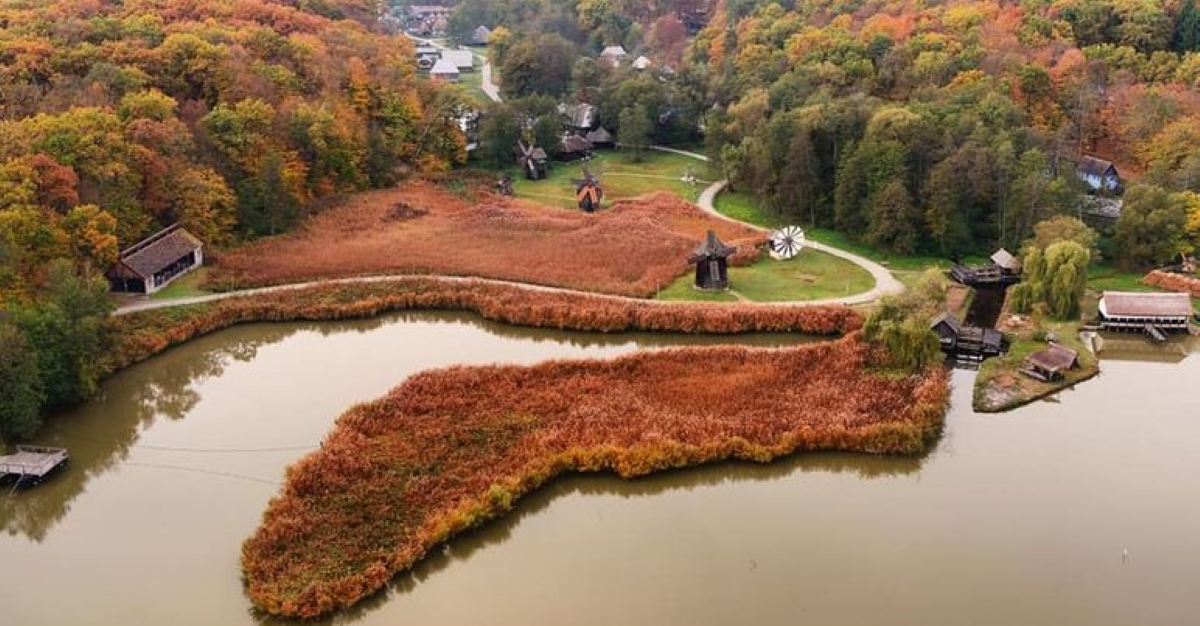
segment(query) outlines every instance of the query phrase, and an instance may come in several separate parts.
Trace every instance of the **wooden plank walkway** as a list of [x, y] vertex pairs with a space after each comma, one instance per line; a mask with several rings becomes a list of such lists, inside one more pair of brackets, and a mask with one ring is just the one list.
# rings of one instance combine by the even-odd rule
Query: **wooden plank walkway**
[[0, 456], [0, 477], [15, 476], [18, 483], [23, 482], [37, 482], [66, 462], [68, 458], [67, 449], [36, 446], [26, 446], [18, 445], [16, 453], [11, 455]]

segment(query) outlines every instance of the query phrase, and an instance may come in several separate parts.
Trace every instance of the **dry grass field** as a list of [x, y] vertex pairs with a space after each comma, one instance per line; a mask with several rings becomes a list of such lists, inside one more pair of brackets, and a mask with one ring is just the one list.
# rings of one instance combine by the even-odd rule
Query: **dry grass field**
[[648, 297], [688, 270], [687, 257], [711, 227], [727, 243], [740, 248], [733, 263], [749, 263], [756, 257], [764, 236], [749, 229], [711, 218], [689, 203], [667, 193], [658, 193], [620, 202], [594, 215], [552, 208], [522, 200], [505, 198], [470, 187], [458, 193], [429, 182], [415, 182], [399, 188], [360, 194], [309, 219], [296, 233], [255, 242], [220, 256], [208, 277], [207, 288], [223, 290], [346, 276], [417, 273], [478, 276], [629, 296]]

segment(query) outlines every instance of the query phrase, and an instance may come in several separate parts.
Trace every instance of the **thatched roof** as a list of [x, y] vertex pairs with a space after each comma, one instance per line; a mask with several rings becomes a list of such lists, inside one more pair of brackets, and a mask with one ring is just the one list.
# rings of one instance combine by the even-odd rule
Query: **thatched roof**
[[1150, 293], [1105, 291], [1098, 306], [1101, 314], [1107, 317], [1166, 317], [1170, 318], [1191, 316], [1193, 312], [1190, 296], [1185, 293]]
[[1054, 372], [1074, 368], [1077, 364], [1079, 355], [1076, 351], [1056, 343], [1052, 343], [1047, 349], [1032, 353], [1026, 359], [1028, 363], [1046, 371]]
[[721, 242], [713, 230], [708, 230], [706, 238], [695, 250], [689, 259], [693, 262], [706, 259], [724, 258], [736, 252], [736, 247], [728, 246]]
[[563, 122], [566, 126], [577, 129], [592, 129], [597, 127], [599, 123], [599, 111], [596, 106], [585, 103], [577, 104], [561, 104], [557, 107], [559, 112], [563, 117]]
[[1019, 271], [1021, 266], [1020, 261], [1013, 255], [1002, 247], [991, 256], [992, 262], [1000, 268], [1014, 272]]
[[592, 143], [582, 136], [574, 135], [564, 136], [560, 144], [561, 151], [567, 153], [581, 153], [590, 151], [593, 148]]
[[202, 242], [190, 233], [176, 225], [163, 230], [124, 250], [119, 257], [118, 266], [123, 266], [141, 278], [148, 278], [187, 255], [202, 248]]
[[482, 45], [486, 45], [491, 35], [491, 31], [486, 26], [480, 25], [472, 32], [472, 42], [476, 44]]
[[1092, 156], [1085, 156], [1081, 158], [1076, 167], [1076, 172], [1081, 175], [1090, 176], [1104, 176], [1111, 169], [1112, 173], [1116, 174], [1115, 168], [1112, 162]]
[[430, 70], [430, 75], [441, 76], [453, 76], [457, 77], [459, 73], [458, 69], [453, 62], [444, 58], [439, 58]]
[[615, 140], [614, 136], [608, 131], [602, 127], [600, 127], [585, 134], [585, 138], [594, 145], [599, 144], [613, 144]]

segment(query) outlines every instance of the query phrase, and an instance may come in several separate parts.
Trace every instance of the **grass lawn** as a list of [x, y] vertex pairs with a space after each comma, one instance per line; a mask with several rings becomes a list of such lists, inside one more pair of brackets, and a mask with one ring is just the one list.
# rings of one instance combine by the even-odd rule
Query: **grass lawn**
[[[863, 256], [889, 268], [900, 281], [910, 286], [918, 280], [921, 273], [928, 268], [935, 267], [948, 270], [951, 265], [950, 260], [942, 257], [921, 255], [900, 255], [877, 250], [858, 242], [852, 241], [842, 233], [829, 229], [804, 226], [801, 219], [799, 222], [809, 239]], [[768, 210], [759, 207], [749, 194], [738, 192], [729, 193], [723, 192], [716, 199], [715, 206], [719, 212], [733, 218], [767, 228], [774, 228], [784, 225], [785, 218], [771, 214]], [[968, 257], [964, 260], [969, 263], [984, 262], [983, 258]]]
[[1048, 383], [1035, 380], [1019, 373], [1025, 359], [1034, 352], [1044, 349], [1048, 345], [1045, 341], [1034, 337], [1034, 332], [1023, 332], [1015, 337], [1007, 354], [985, 361], [980, 368], [975, 384], [973, 403], [975, 410], [985, 412], [996, 412], [1010, 410], [1055, 393], [1092, 377], [1098, 372], [1098, 360], [1083, 344], [1079, 337], [1079, 322], [1054, 322], [1046, 321], [1039, 324], [1041, 330], [1055, 335], [1059, 343], [1076, 351], [1079, 356], [1080, 366], [1065, 373], [1064, 380]]
[[697, 291], [692, 288], [694, 278], [691, 272], [678, 279], [658, 295], [659, 299], [676, 300], [735, 301], [738, 295], [748, 300], [762, 302], [817, 300], [857, 294], [871, 289], [874, 283], [869, 273], [855, 265], [834, 256], [812, 250], [807, 250], [791, 260], [781, 261], [765, 258], [747, 267], [733, 267], [729, 269], [731, 289], [734, 293], [710, 293]]
[[1099, 292], [1107, 290], [1116, 291], [1152, 292], [1163, 290], [1141, 283], [1144, 273], [1130, 273], [1106, 265], [1097, 265], [1089, 268], [1087, 284], [1089, 289]]
[[151, 295], [150, 299], [169, 299], [189, 297], [203, 295], [210, 293], [200, 287], [208, 272], [208, 267], [202, 267], [188, 274], [178, 278], [163, 289]]
[[[551, 162], [547, 178], [539, 181], [526, 180], [515, 165], [504, 170], [514, 179], [514, 191], [517, 197], [530, 199], [545, 204], [563, 208], [576, 209], [575, 190], [572, 180], [582, 176], [582, 169], [585, 165], [594, 174], [600, 173], [605, 206], [618, 199], [634, 197], [657, 191], [669, 192], [694, 203], [705, 186], [715, 179], [707, 164], [681, 155], [655, 151], [645, 151], [643, 163], [634, 163], [632, 152], [623, 150], [600, 150], [589, 162], [573, 163]], [[699, 181], [694, 185], [683, 182], [681, 178], [690, 169]]]

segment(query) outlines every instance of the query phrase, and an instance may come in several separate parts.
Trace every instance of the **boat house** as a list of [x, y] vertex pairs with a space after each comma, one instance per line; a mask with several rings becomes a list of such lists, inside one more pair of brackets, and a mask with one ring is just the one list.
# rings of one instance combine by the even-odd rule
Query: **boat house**
[[106, 273], [113, 291], [151, 294], [161, 289], [175, 279], [201, 266], [203, 261], [203, 246], [201, 241], [176, 224], [169, 227], [122, 251], [117, 262]]
[[1004, 342], [1003, 335], [995, 329], [970, 326], [962, 323], [948, 312], [944, 312], [932, 320], [929, 327], [938, 337], [942, 351], [950, 355], [971, 360], [977, 360], [1000, 355], [1004, 350]]
[[1123, 187], [1120, 181], [1119, 175], [1114, 165], [1109, 161], [1091, 156], [1083, 156], [1076, 166], [1076, 176], [1086, 184], [1091, 191], [1118, 194], [1123, 193]]
[[1051, 343], [1047, 349], [1032, 353], [1025, 360], [1021, 372], [1030, 377], [1045, 382], [1057, 381], [1063, 378], [1066, 371], [1079, 367], [1079, 357], [1076, 351], [1056, 343]]
[[1186, 332], [1189, 318], [1193, 313], [1189, 293], [1149, 293], [1104, 291], [1098, 306], [1101, 325], [1106, 330], [1144, 332], [1157, 341], [1165, 341], [1165, 332]]
[[735, 247], [728, 246], [721, 242], [713, 230], [708, 230], [706, 238], [695, 250], [689, 260], [696, 264], [696, 270], [694, 287], [699, 290], [710, 291], [728, 290], [729, 286], [727, 270], [727, 257], [737, 251]]

